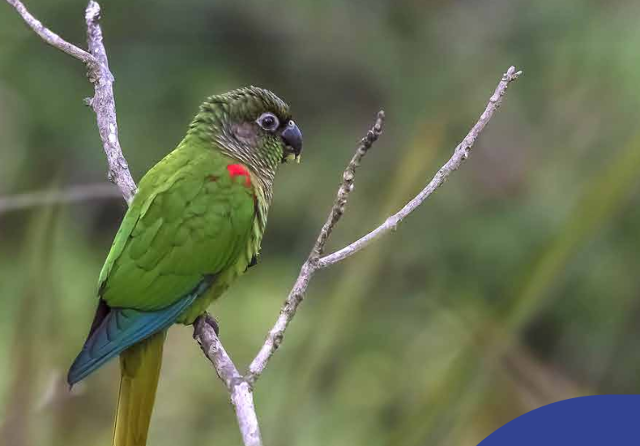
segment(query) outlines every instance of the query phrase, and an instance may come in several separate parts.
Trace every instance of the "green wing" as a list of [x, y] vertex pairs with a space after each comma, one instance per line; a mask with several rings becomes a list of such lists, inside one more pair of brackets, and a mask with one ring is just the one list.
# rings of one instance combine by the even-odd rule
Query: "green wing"
[[140, 183], [139, 190], [120, 227], [99, 278], [99, 295], [111, 307], [133, 308], [144, 311], [153, 311], [169, 306], [194, 289], [205, 275], [219, 273], [235, 262], [247, 246], [255, 215], [253, 190], [229, 176], [226, 167], [230, 160], [210, 150], [178, 148], [150, 170]]

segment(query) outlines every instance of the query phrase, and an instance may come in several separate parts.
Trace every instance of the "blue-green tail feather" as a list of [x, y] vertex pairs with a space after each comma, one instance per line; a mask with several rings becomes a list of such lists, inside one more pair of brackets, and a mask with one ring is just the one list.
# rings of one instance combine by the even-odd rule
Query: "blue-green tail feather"
[[[172, 325], [182, 312], [194, 302], [196, 298], [206, 291], [212, 282], [208, 276], [190, 293], [170, 306], [158, 311], [147, 312], [124, 308], [107, 308], [106, 315], [102, 314], [98, 321], [98, 316], [81, 351], [74, 361], [69, 371], [67, 379], [70, 386], [80, 381], [112, 358], [118, 355], [131, 346]], [[104, 305], [100, 305], [97, 312], [104, 312]]]

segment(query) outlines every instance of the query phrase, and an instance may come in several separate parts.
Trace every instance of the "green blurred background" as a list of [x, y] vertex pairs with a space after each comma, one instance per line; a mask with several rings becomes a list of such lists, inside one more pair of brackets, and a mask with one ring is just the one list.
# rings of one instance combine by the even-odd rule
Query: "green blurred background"
[[[462, 169], [393, 235], [316, 277], [284, 343], [257, 386], [255, 398], [267, 445], [473, 445], [517, 415], [558, 400], [595, 393], [634, 393], [640, 390], [639, 265], [640, 83], [640, 2], [527, 0], [210, 1], [113, 1], [103, 4], [103, 28], [115, 84], [121, 142], [136, 180], [178, 143], [203, 97], [248, 84], [269, 87], [289, 102], [305, 137], [303, 164], [281, 168], [260, 264], [211, 309], [221, 322], [222, 339], [238, 365], [245, 367], [261, 345], [332, 203], [341, 172], [380, 107], [387, 111], [387, 129], [361, 169], [347, 214], [328, 247], [335, 250], [374, 227], [420, 190], [479, 116], [503, 72], [512, 64], [524, 71]], [[68, 394], [62, 378], [83, 341], [94, 311], [96, 278], [126, 207], [116, 198], [1, 213], [0, 222], [0, 444], [12, 446], [109, 445], [118, 385], [116, 360]], [[40, 41], [4, 1], [0, 5], [0, 196], [105, 181], [106, 165], [92, 112], [82, 102], [93, 93], [81, 64]], [[241, 443], [227, 394], [191, 337], [190, 327], [171, 330], [149, 442], [153, 446], [197, 444], [237, 445]], [[70, 41], [84, 46], [84, 0], [29, 0], [26, 5], [44, 23]]]

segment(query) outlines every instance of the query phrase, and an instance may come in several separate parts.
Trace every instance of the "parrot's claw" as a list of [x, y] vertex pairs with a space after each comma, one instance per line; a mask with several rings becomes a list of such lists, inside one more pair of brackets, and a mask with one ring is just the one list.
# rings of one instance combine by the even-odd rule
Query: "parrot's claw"
[[[194, 328], [196, 328], [196, 332], [200, 324], [206, 324], [212, 327], [217, 336], [219, 336], [219, 325], [216, 319], [208, 313], [205, 313], [197, 318], [194, 324]], [[194, 338], [196, 335], [195, 330], [194, 332]]]

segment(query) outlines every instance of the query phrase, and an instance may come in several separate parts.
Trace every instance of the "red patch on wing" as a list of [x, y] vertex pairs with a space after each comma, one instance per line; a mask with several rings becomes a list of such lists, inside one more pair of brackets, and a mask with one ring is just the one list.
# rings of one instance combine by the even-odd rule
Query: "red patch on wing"
[[232, 164], [227, 166], [227, 169], [231, 178], [238, 176], [245, 176], [245, 186], [251, 186], [251, 180], [249, 171], [243, 165], [239, 164]]

